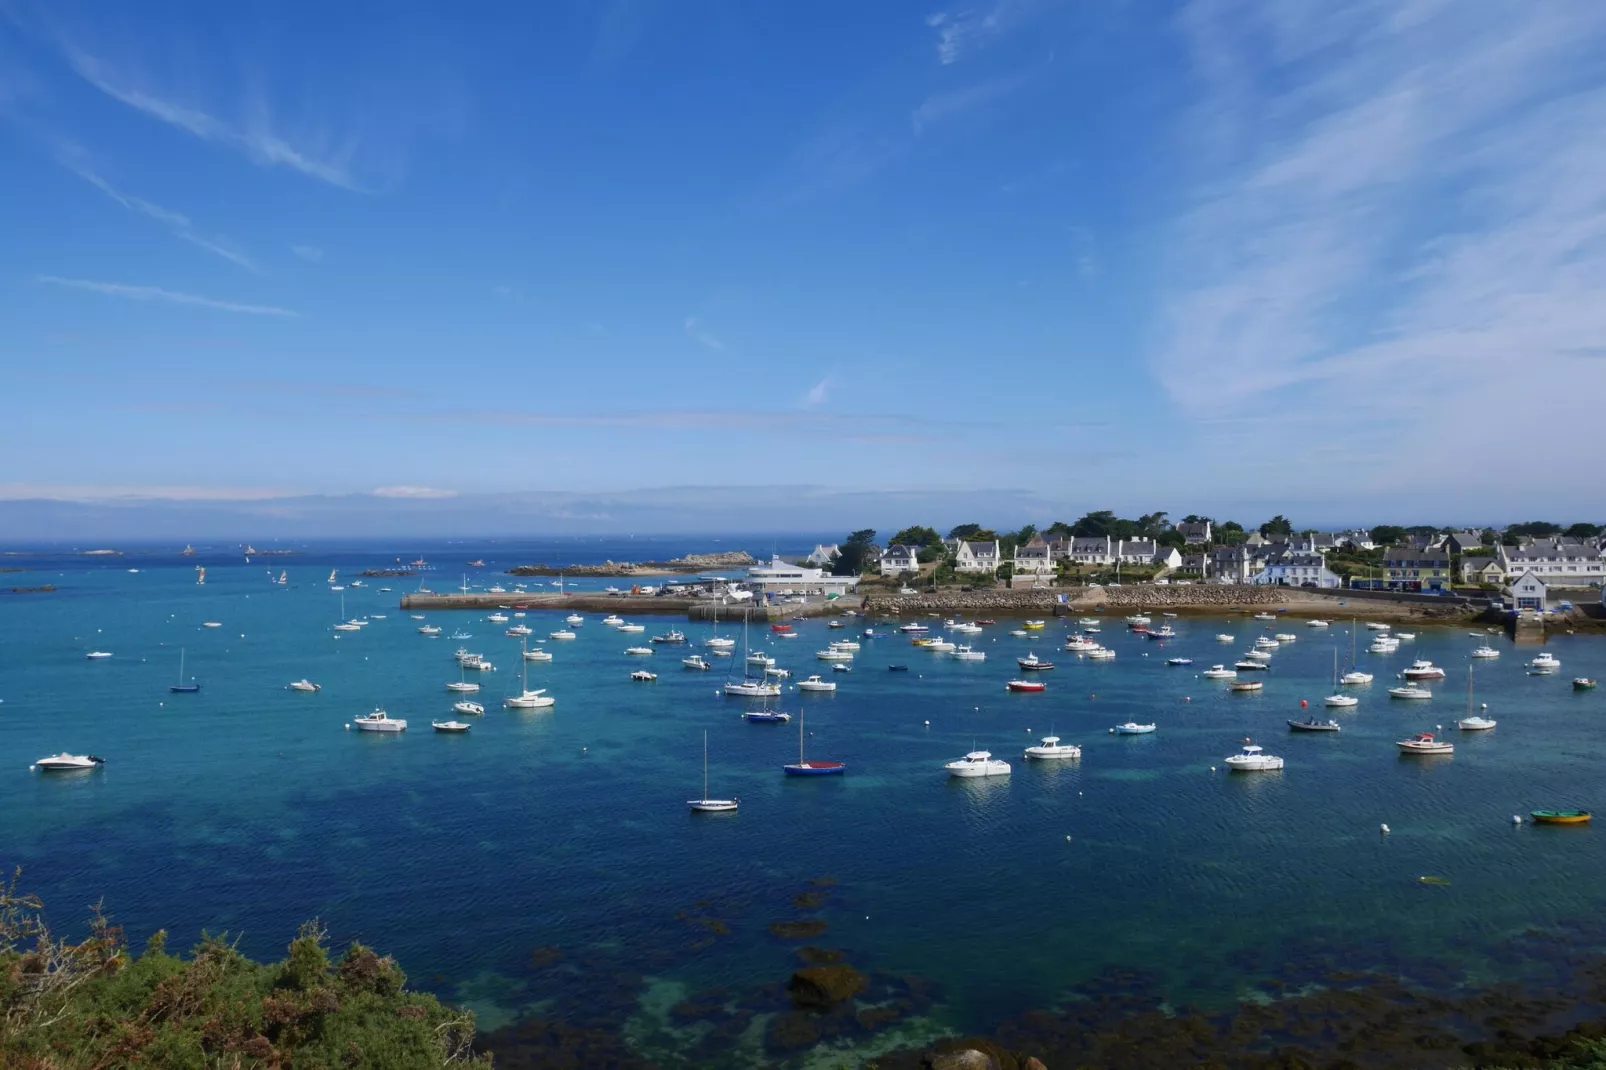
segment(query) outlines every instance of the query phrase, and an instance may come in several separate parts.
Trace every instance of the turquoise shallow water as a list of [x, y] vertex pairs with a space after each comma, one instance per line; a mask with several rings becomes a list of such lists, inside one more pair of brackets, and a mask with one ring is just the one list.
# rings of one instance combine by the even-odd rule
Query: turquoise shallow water
[[[1401, 759], [1392, 741], [1461, 716], [1470, 638], [1464, 629], [1429, 629], [1372, 667], [1380, 674], [1337, 736], [1289, 735], [1283, 720], [1327, 693], [1333, 646], [1348, 650], [1347, 624], [1323, 633], [1292, 621], [1261, 695], [1231, 695], [1196, 671], [1248, 648], [1262, 623], [1183, 618], [1171, 643], [1146, 642], [1109, 620], [1102, 636], [1119, 658], [1099, 665], [1062, 652], [1065, 621], [1033, 640], [1010, 637], [1006, 621], [975, 640], [990, 660], [970, 665], [912, 648], [902, 636], [867, 640], [852, 674], [831, 675], [813, 652], [841, 633], [808, 621], [793, 641], [752, 634], [799, 678], [818, 670], [841, 684], [836, 695], [786, 695], [784, 707], [807, 709], [811, 756], [849, 762], [844, 779], [787, 780], [778, 767], [796, 756], [796, 728], [747, 725], [717, 689], [721, 674], [684, 672], [674, 651], [634, 660], [596, 614], [530, 678], [559, 698], [553, 711], [501, 711], [500, 697], [518, 687], [518, 642], [478, 614], [434, 614], [448, 634], [460, 624], [500, 670], [482, 677], [487, 714], [465, 738], [429, 732], [428, 719], [448, 716], [455, 641], [423, 639], [396, 600], [409, 581], [375, 580], [345, 592], [345, 615], [385, 614], [362, 632], [334, 639], [340, 601], [323, 583], [330, 564], [389, 563], [394, 552], [362, 549], [285, 559], [292, 586], [268, 587], [262, 565], [213, 559], [203, 588], [183, 560], [50, 561], [10, 582], [58, 584], [58, 593], [0, 600], [0, 864], [20, 864], [58, 923], [74, 923], [99, 898], [136, 941], [164, 926], [182, 946], [206, 929], [239, 932], [248, 954], [275, 955], [305, 917], [322, 917], [337, 941], [359, 937], [396, 955], [415, 980], [502, 1023], [552, 1000], [528, 965], [533, 948], [557, 947], [575, 964], [643, 978], [651, 994], [783, 980], [796, 961], [767, 925], [801, 916], [792, 898], [817, 878], [833, 878], [817, 943], [846, 950], [854, 963], [929, 978], [938, 988], [935, 1027], [976, 1028], [1057, 999], [1109, 966], [1142, 970], [1178, 1000], [1230, 1000], [1278, 969], [1284, 950], [1343, 949], [1380, 962], [1434, 960], [1493, 977], [1495, 948], [1513, 933], [1586, 919], [1606, 907], [1606, 867], [1595, 830], [1513, 827], [1510, 815], [1538, 807], [1598, 807], [1603, 692], [1573, 693], [1573, 675], [1606, 676], [1606, 646], [1598, 637], [1553, 637], [1560, 675], [1526, 676], [1529, 651], [1500, 636], [1501, 659], [1478, 667], [1478, 698], [1501, 723], [1493, 733], [1457, 735], [1453, 759]], [[1414, 655], [1448, 667], [1432, 704], [1390, 702], [1384, 688]], [[939, 767], [977, 744], [1015, 763], [1011, 778], [951, 782]], [[740, 814], [699, 820], [683, 804], [700, 791], [703, 730], [709, 731], [714, 793], [740, 796]], [[1248, 735], [1289, 760], [1282, 774], [1227, 776], [1220, 763]], [[1045, 694], [1005, 694], [1015, 658], [1033, 648], [1058, 663]], [[105, 769], [84, 777], [29, 772], [33, 758], [64, 749], [106, 756]], [[1085, 747], [1080, 763], [1026, 765], [1020, 749], [1050, 730]], [[401, 737], [359, 735], [343, 726], [378, 703], [413, 726]], [[182, 645], [201, 694], [169, 695]], [[1108, 727], [1135, 717], [1160, 723], [1152, 737], [1111, 737]], [[672, 1048], [678, 1039], [641, 1012], [637, 1034]], [[700, 644], [709, 628], [653, 618], [648, 635], [674, 622]], [[632, 684], [627, 672], [650, 659], [660, 681]], [[686, 916], [720, 919], [731, 933], [711, 936]], [[302, 675], [324, 684], [316, 696], [284, 689]], [[559, 626], [555, 614], [529, 614], [538, 637]], [[1162, 665], [1175, 652], [1197, 659], [1190, 669]], [[1450, 888], [1423, 887], [1420, 875], [1445, 876]], [[456, 585], [446, 565], [432, 586]]]

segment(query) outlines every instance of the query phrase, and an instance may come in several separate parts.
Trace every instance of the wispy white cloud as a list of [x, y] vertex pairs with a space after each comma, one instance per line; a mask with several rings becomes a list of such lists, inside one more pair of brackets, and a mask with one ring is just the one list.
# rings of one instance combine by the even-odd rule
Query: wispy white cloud
[[804, 407], [817, 407], [827, 402], [831, 391], [835, 385], [834, 376], [827, 375], [812, 386], [807, 392], [803, 400]]
[[[1216, 145], [1198, 178], [1196, 205], [1173, 226], [1174, 267], [1166, 337], [1155, 353], [1155, 371], [1183, 409], [1221, 421], [1204, 428], [1223, 453], [1245, 445], [1224, 429], [1272, 404], [1307, 441], [1352, 440], [1364, 430], [1381, 449], [1375, 466], [1336, 466], [1330, 478], [1396, 492], [1434, 470], [1436, 483], [1567, 480], [1566, 465], [1540, 471], [1516, 458], [1467, 464], [1452, 444], [1464, 435], [1468, 413], [1497, 410], [1502, 424], [1546, 426], [1558, 447], [1584, 446], [1606, 389], [1606, 304], [1597, 299], [1606, 283], [1606, 145], [1597, 137], [1606, 120], [1598, 57], [1606, 47], [1606, 9], [1596, 5], [1478, 5], [1345, 3], [1265, 6], [1242, 0], [1195, 0], [1179, 24], [1191, 44], [1204, 92], [1188, 128], [1207, 131]], [[1514, 389], [1514, 375], [1526, 384], [1567, 383], [1565, 391]]]
[[321, 248], [315, 246], [303, 244], [294, 244], [289, 247], [294, 254], [304, 260], [315, 263], [321, 261], [325, 255], [325, 251]]
[[1023, 88], [1028, 83], [1028, 74], [1019, 73], [928, 96], [911, 114], [911, 124], [917, 135], [933, 124], [958, 117], [1001, 99]]
[[997, 40], [1056, 6], [1053, 0], [1001, 0], [984, 10], [967, 9], [951, 12], [938, 12], [927, 16], [925, 23], [937, 36], [936, 51], [941, 64], [950, 65], [958, 62], [966, 56], [985, 48]]
[[226, 501], [260, 501], [293, 496], [302, 492], [284, 487], [225, 487], [188, 485], [100, 484], [54, 484], [13, 482], [0, 484], [0, 501], [42, 500], [87, 502], [156, 500], [182, 502]]
[[701, 326], [697, 317], [688, 315], [684, 322], [684, 328], [687, 335], [707, 347], [719, 351], [724, 351], [726, 347], [725, 343]]
[[144, 215], [170, 228], [174, 236], [249, 270], [256, 271], [258, 267], [247, 256], [220, 240], [204, 238], [193, 231], [191, 220], [183, 213], [157, 205], [147, 200], [124, 192], [116, 188], [94, 171], [64, 159], [64, 165], [81, 178], [127, 209]]
[[453, 490], [411, 485], [394, 485], [374, 488], [370, 493], [374, 497], [394, 499], [432, 500], [455, 498], [459, 493]]
[[36, 280], [43, 283], [143, 301], [153, 301], [202, 307], [237, 313], [283, 317], [297, 317], [300, 313], [287, 309], [217, 300], [190, 294], [162, 289], [157, 287], [65, 278], [51, 275], [37, 275]]
[[198, 108], [176, 102], [131, 83], [103, 61], [70, 44], [64, 46], [68, 60], [76, 74], [106, 95], [153, 118], [187, 132], [202, 140], [225, 145], [242, 151], [257, 164], [268, 167], [281, 166], [341, 188], [361, 192], [363, 188], [349, 172], [350, 149], [319, 155], [292, 145], [273, 130], [265, 106], [259, 102], [249, 123], [234, 125]]

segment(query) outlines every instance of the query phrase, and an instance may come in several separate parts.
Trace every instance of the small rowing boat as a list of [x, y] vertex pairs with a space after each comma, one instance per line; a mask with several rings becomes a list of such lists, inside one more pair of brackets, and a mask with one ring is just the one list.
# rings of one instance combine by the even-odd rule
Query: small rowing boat
[[1589, 811], [1571, 810], [1536, 810], [1531, 812], [1531, 818], [1537, 824], [1582, 824], [1590, 822], [1592, 816]]

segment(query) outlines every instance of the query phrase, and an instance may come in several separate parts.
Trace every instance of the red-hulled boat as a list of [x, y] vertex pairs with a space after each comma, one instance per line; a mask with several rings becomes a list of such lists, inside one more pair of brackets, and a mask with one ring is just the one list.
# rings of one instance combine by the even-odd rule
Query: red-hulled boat
[[1006, 685], [1007, 690], [1014, 692], [1041, 692], [1046, 691], [1046, 684], [1038, 681], [1028, 680], [1011, 680]]
[[810, 761], [804, 759], [804, 729], [803, 712], [799, 710], [799, 760], [795, 763], [790, 763], [783, 766], [783, 772], [788, 776], [819, 776], [840, 775], [845, 772], [845, 763], [833, 761]]
[[792, 631], [792, 626], [788, 624], [771, 624], [771, 631], [777, 633], [787, 633]]

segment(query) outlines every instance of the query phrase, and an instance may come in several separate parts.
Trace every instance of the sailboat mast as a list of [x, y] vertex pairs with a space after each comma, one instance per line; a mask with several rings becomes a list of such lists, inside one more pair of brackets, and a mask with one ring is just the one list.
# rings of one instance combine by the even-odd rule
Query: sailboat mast
[[804, 764], [804, 713], [801, 707], [799, 709], [799, 764]]
[[709, 795], [708, 756], [708, 735], [705, 729], [704, 736], [704, 786], [703, 799], [707, 799]]

